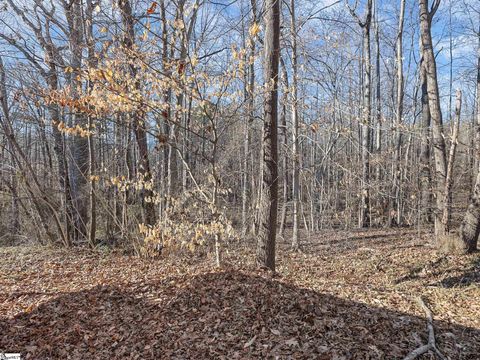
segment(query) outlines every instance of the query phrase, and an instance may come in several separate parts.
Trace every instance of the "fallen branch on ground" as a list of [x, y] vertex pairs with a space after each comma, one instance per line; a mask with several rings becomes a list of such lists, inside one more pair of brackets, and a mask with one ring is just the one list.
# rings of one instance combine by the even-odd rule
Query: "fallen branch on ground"
[[440, 351], [437, 347], [436, 344], [433, 323], [433, 319], [432, 314], [430, 310], [426, 305], [422, 298], [418, 296], [417, 301], [420, 306], [425, 312], [427, 320], [428, 338], [428, 343], [419, 347], [408, 354], [403, 360], [413, 360], [419, 356], [431, 350], [435, 352], [439, 359], [446, 360], [446, 358]]

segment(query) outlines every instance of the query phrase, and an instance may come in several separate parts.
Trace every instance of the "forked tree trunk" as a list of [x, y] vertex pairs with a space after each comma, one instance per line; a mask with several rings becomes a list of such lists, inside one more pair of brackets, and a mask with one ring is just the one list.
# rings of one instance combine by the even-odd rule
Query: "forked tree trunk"
[[273, 271], [275, 270], [275, 252], [277, 217], [278, 191], [278, 150], [277, 146], [278, 104], [278, 76], [280, 43], [279, 45], [280, 33], [280, 0], [268, 0], [266, 3], [266, 30], [264, 43], [265, 59], [264, 69], [265, 87], [263, 139], [262, 143], [263, 147], [263, 158], [262, 197], [260, 213], [260, 222], [259, 237], [257, 247], [257, 261], [259, 265], [268, 268]]

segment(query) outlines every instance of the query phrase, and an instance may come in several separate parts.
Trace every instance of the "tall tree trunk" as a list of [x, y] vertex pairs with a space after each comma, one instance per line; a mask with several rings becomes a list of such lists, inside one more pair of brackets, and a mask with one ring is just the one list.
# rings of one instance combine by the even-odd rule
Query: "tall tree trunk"
[[282, 238], [286, 226], [287, 208], [289, 197], [289, 179], [288, 162], [289, 158], [288, 153], [288, 142], [287, 119], [287, 108], [289, 89], [289, 85], [288, 74], [285, 62], [284, 62], [282, 57], [280, 60], [282, 67], [282, 78], [284, 91], [283, 91], [281, 103], [282, 104], [281, 119], [282, 138], [283, 142], [282, 146], [283, 150], [283, 157], [282, 161], [283, 171], [283, 199], [282, 210], [280, 219], [280, 223], [279, 234]]
[[460, 228], [460, 233], [462, 244], [462, 248], [464, 252], [472, 252], [477, 250], [478, 239], [480, 232], [480, 26], [479, 28], [478, 35], [477, 64], [476, 109], [476, 141], [475, 152], [477, 177], [475, 183], [471, 196], [469, 205]]
[[477, 172], [480, 168], [480, 24], [477, 33], [478, 38], [477, 53], [477, 72], [476, 95], [476, 117], [474, 120], [474, 128], [473, 141], [474, 145], [473, 150], [473, 158], [474, 170], [472, 174], [473, 180], [473, 186], [475, 186], [476, 180], [476, 176]]
[[[52, 124], [52, 129], [54, 141], [54, 151], [57, 162], [58, 172], [58, 179], [63, 198], [64, 216], [66, 242], [69, 246], [72, 241], [71, 236], [73, 232], [74, 211], [75, 208], [72, 200], [72, 196], [69, 172], [68, 169], [68, 163], [65, 151], [66, 147], [64, 135], [60, 131], [57, 126], [60, 121], [60, 112], [57, 104], [52, 104], [48, 105], [48, 110]], [[47, 77], [47, 81], [50, 91], [57, 91], [58, 85], [57, 69], [54, 62], [49, 62], [49, 72]]]
[[440, 0], [435, 0], [430, 11], [428, 7], [428, 0], [419, 0], [420, 28], [421, 32], [420, 34], [423, 47], [423, 54], [426, 70], [428, 97], [429, 108], [431, 117], [432, 127], [432, 138], [435, 168], [435, 195], [436, 199], [435, 220], [435, 233], [437, 237], [445, 235], [446, 230], [442, 223], [442, 218], [445, 206], [444, 195], [443, 197], [447, 172], [446, 149], [443, 131], [443, 125], [437, 76], [436, 62], [433, 47], [431, 33], [431, 25], [432, 19], [440, 3]]
[[[132, 123], [139, 154], [139, 169], [138, 173], [141, 181], [148, 183], [152, 180], [148, 150], [145, 116], [143, 110], [137, 108], [133, 115]], [[131, 5], [129, 0], [119, 0], [118, 4], [121, 11], [124, 30], [124, 37], [123, 42], [126, 49], [127, 55], [131, 60], [130, 67], [132, 78], [135, 78], [138, 70], [134, 64], [134, 41], [135, 37], [134, 22]], [[142, 195], [142, 205], [144, 209], [144, 220], [146, 225], [153, 225], [156, 221], [156, 216], [155, 205], [153, 201], [153, 193], [151, 189], [144, 188]], [[136, 86], [138, 90], [141, 86], [136, 79]]]
[[[249, 67], [248, 76], [246, 76], [246, 85], [247, 107], [248, 117], [245, 122], [244, 127], [244, 138], [243, 149], [244, 153], [243, 166], [243, 178], [242, 201], [242, 232], [244, 236], [248, 233], [248, 219], [247, 215], [248, 205], [249, 173], [248, 170], [250, 147], [250, 128], [254, 120], [254, 115], [255, 97], [254, 93], [255, 79], [255, 67], [254, 61], [256, 48], [255, 37], [251, 36], [249, 39], [249, 57], [248, 61]], [[256, 0], [251, 0], [251, 10], [252, 14], [251, 27], [257, 24], [257, 17]], [[255, 188], [250, 187], [252, 191]], [[252, 194], [251, 193], [253, 199], [253, 192]]]
[[[162, 149], [163, 157], [163, 176], [161, 180], [163, 188], [163, 192], [167, 195], [162, 200], [161, 208], [166, 208], [169, 201], [170, 192], [170, 188], [168, 185], [170, 177], [169, 153], [171, 146], [170, 144], [165, 144], [166, 140], [169, 139], [170, 129], [171, 103], [171, 98], [172, 90], [169, 86], [163, 93], [164, 105], [165, 107], [162, 111], [162, 116], [163, 124], [159, 128], [163, 129], [163, 137], [159, 139], [159, 145]], [[166, 14], [166, 5], [164, 0], [160, 4], [160, 11], [162, 26], [162, 68], [166, 77], [170, 77], [171, 75], [169, 60], [169, 47], [168, 28], [169, 26]], [[160, 218], [162, 215], [160, 212]]]
[[[401, 128], [403, 112], [404, 85], [403, 64], [403, 34], [405, 5], [405, 0], [401, 0], [397, 37], [396, 46], [397, 85], [396, 98], [396, 106], [395, 131], [396, 139], [394, 155], [394, 162], [393, 187], [394, 191], [391, 198], [396, 199], [395, 209], [396, 217], [396, 224], [400, 226], [402, 221], [401, 206], [401, 198], [400, 194], [401, 182], [401, 155], [402, 135]], [[392, 220], [392, 214], [390, 214], [390, 223]]]
[[423, 55], [423, 46], [420, 39], [420, 62], [419, 66], [421, 90], [421, 135], [420, 158], [421, 167], [420, 170], [420, 202], [421, 212], [420, 217], [423, 224], [431, 223], [431, 202], [432, 198], [430, 189], [431, 185], [430, 144], [430, 130], [431, 122], [430, 111], [428, 101], [427, 78], [427, 72]]
[[376, 63], [375, 67], [376, 71], [376, 127], [375, 152], [378, 158], [376, 168], [375, 178], [379, 183], [381, 179], [381, 163], [379, 159], [381, 155], [382, 149], [382, 145], [381, 141], [382, 137], [381, 100], [382, 100], [381, 93], [381, 79], [380, 50], [379, 27], [378, 13], [377, 4], [378, 0], [375, 0], [375, 36], [376, 58]]
[[[74, 239], [78, 242], [84, 241], [87, 237], [88, 211], [88, 206], [89, 200], [87, 188], [87, 181], [89, 173], [89, 165], [88, 140], [84, 137], [78, 136], [74, 136], [71, 150], [73, 163], [70, 168], [71, 172], [71, 185], [72, 199], [75, 206], [75, 217]], [[82, 95], [78, 92], [82, 85], [80, 80], [84, 46], [84, 26], [82, 13], [83, 3], [81, 0], [72, 0], [69, 5], [65, 3], [65, 11], [69, 25], [69, 42], [71, 49], [70, 67], [74, 70], [69, 79], [73, 93], [72, 95], [74, 99], [78, 99]], [[74, 111], [74, 124], [84, 128], [87, 126], [87, 120], [85, 114], [79, 111]]]
[[[96, 233], [97, 221], [95, 189], [95, 157], [94, 138], [93, 133], [90, 133], [87, 138], [88, 144], [89, 164], [89, 168], [88, 172], [89, 176], [89, 214], [88, 241], [91, 247], [96, 246]], [[97, 66], [97, 62], [95, 54], [95, 47], [93, 35], [93, 18], [94, 4], [92, 0], [87, 0], [86, 20], [85, 21], [86, 27], [85, 32], [85, 36], [87, 44], [88, 56], [88, 64], [89, 68], [94, 68]], [[88, 114], [87, 126], [89, 131], [93, 131], [93, 120], [91, 114]], [[93, 88], [93, 83], [89, 82], [88, 87], [89, 94]]]
[[277, 217], [278, 191], [278, 151], [277, 144], [278, 98], [278, 72], [279, 68], [280, 34], [280, 0], [268, 0], [266, 3], [266, 29], [264, 42], [265, 60], [264, 68], [265, 88], [264, 113], [263, 140], [262, 142], [263, 148], [263, 163], [262, 194], [259, 237], [257, 247], [257, 261], [259, 265], [268, 268], [273, 271], [275, 270], [275, 252]]
[[365, 73], [363, 80], [363, 109], [361, 131], [361, 149], [362, 173], [360, 191], [361, 189], [360, 199], [358, 225], [360, 228], [369, 227], [371, 223], [370, 208], [370, 161], [371, 143], [370, 139], [371, 133], [371, 60], [370, 33], [372, 14], [372, 4], [373, 0], [368, 0], [366, 10], [365, 19], [362, 21], [352, 8], [347, 4], [352, 15], [357, 21], [363, 32], [363, 61]]
[[291, 18], [292, 63], [292, 146], [292, 154], [293, 159], [292, 170], [292, 194], [293, 216], [292, 248], [296, 251], [299, 247], [298, 233], [299, 221], [299, 179], [300, 163], [299, 140], [298, 100], [298, 70], [297, 47], [296, 19], [295, 14], [295, 0], [291, 0], [290, 4]]

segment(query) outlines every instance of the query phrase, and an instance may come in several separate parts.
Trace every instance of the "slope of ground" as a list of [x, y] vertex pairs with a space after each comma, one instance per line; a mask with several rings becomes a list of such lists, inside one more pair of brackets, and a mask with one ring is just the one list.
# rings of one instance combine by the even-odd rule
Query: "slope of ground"
[[[425, 314], [414, 300], [421, 294], [433, 313], [438, 348], [451, 359], [480, 359], [480, 256], [443, 256], [425, 243], [425, 236], [414, 231], [376, 231], [363, 232], [331, 232], [304, 240], [303, 253], [290, 253], [286, 244], [279, 244], [278, 274], [273, 275], [253, 269], [251, 246], [235, 244], [235, 250], [226, 251], [226, 266], [216, 270], [208, 259], [172, 259], [144, 260], [113, 253], [21, 247], [0, 249], [0, 350], [21, 353], [28, 359], [251, 359], [259, 358], [300, 359], [400, 359], [427, 341]], [[434, 354], [425, 354], [422, 359], [434, 359]]]

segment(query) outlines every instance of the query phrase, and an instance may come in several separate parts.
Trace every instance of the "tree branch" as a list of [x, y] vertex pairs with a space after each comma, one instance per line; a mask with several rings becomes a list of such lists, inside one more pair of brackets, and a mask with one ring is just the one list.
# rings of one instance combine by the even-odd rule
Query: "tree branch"
[[419, 347], [408, 354], [403, 360], [414, 360], [419, 356], [431, 350], [435, 352], [439, 359], [446, 360], [446, 358], [440, 351], [436, 346], [434, 330], [433, 323], [433, 319], [431, 311], [426, 305], [422, 298], [418, 296], [417, 301], [419, 305], [424, 311], [426, 315], [427, 321], [428, 339], [428, 343]]

